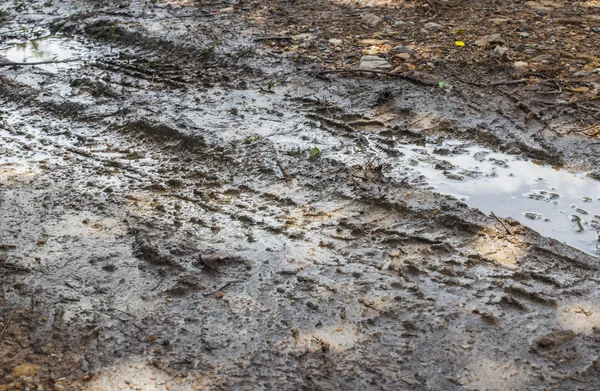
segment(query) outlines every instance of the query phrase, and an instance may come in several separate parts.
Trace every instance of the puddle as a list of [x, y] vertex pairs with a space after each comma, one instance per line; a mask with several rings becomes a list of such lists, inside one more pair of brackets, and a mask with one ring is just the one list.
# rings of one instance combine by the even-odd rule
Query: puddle
[[[79, 42], [65, 37], [49, 36], [24, 42], [20, 41], [7, 41], [8, 48], [0, 51], [0, 55], [5, 57], [9, 60], [14, 62], [29, 63], [48, 61], [61, 61], [82, 58], [86, 51], [85, 47]], [[56, 72], [57, 70], [74, 68], [80, 65], [81, 61], [75, 61], [51, 64], [43, 64], [36, 66], [50, 72]]]
[[530, 227], [545, 236], [554, 238], [589, 253], [600, 256], [598, 233], [600, 229], [600, 181], [589, 178], [581, 173], [577, 174], [503, 154], [495, 153], [479, 147], [462, 147], [449, 145], [445, 148], [416, 148], [405, 152], [405, 157], [415, 165], [413, 169], [423, 175], [428, 183], [438, 192], [450, 194], [464, 200], [469, 206], [478, 208], [486, 213], [493, 212], [500, 217], [511, 217]]
[[447, 142], [441, 144], [428, 144], [424, 146], [404, 145], [398, 148], [400, 156], [394, 160], [387, 160], [392, 166], [392, 175], [399, 179], [408, 178], [413, 183], [418, 182], [442, 194], [449, 194], [486, 213], [494, 212], [498, 217], [511, 217], [535, 230], [544, 236], [553, 238], [593, 255], [600, 256], [600, 181], [588, 177], [583, 173], [574, 173], [513, 156], [494, 152], [480, 147], [462, 145], [456, 142]]

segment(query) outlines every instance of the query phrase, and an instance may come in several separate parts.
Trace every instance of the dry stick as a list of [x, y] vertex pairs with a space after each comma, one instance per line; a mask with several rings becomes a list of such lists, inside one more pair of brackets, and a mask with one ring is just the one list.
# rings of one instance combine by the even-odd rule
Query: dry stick
[[397, 73], [382, 71], [371, 70], [353, 69], [337, 69], [333, 70], [325, 70], [317, 73], [317, 75], [320, 75], [332, 73], [368, 73], [388, 76], [391, 77], [398, 78], [413, 82], [420, 85], [429, 86], [437, 86], [438, 84], [434, 82], [430, 82], [425, 80], [420, 79], [404, 73]]
[[205, 296], [207, 296], [218, 293], [219, 292], [224, 289], [233, 284], [243, 282], [243, 280], [233, 280], [235, 281], [231, 281], [225, 284], [216, 290], [208, 292], [203, 292], [202, 294]]
[[509, 235], [512, 235], [512, 233], [498, 217], [492, 212], [491, 211], [491, 215], [502, 225]]
[[82, 61], [79, 59], [69, 59], [65, 60], [59, 60], [45, 61], [28, 63], [22, 62], [4, 62], [0, 63], [0, 67], [21, 66], [31, 66], [49, 64], [54, 64], [72, 62]]
[[584, 132], [590, 130], [599, 125], [600, 125], [600, 121], [594, 124], [590, 125], [589, 126], [577, 129], [572, 130], [574, 131], [579, 132]]
[[272, 36], [268, 37], [258, 37], [253, 40], [256, 41], [261, 41], [278, 40], [291, 40], [292, 38], [293, 37], [279, 36]]
[[136, 324], [135, 322], [129, 322], [110, 313], [105, 311], [99, 310], [95, 310], [97, 311], [108, 316], [121, 322], [126, 324], [130, 324], [137, 328], [140, 332], [144, 332], [144, 329]]
[[0, 333], [0, 340], [2, 340], [4, 334], [12, 320], [16, 312], [16, 309], [14, 309], [9, 317], [9, 318], [6, 323], [3, 329]]
[[289, 175], [284, 168], [282, 164], [279, 160], [280, 159], [276, 159], [276, 163], [282, 174], [283, 175], [285, 180], [287, 180], [289, 179]]
[[493, 87], [505, 85], [511, 85], [522, 84], [530, 82], [533, 80], [525, 79], [511, 80], [495, 82], [486, 84], [474, 82], [462, 79], [456, 75], [452, 75], [461, 82], [479, 87], [485, 88], [486, 87]]

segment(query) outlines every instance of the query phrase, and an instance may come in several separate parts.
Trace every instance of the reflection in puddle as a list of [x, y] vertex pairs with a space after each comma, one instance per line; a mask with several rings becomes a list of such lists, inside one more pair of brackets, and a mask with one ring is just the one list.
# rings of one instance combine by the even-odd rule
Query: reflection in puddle
[[[60, 61], [80, 58], [84, 54], [85, 49], [81, 43], [67, 38], [52, 36], [21, 42], [6, 42], [11, 46], [4, 50], [0, 51], [0, 55], [5, 57], [12, 62], [31, 63], [46, 61]], [[69, 69], [78, 66], [79, 61], [37, 65], [38, 67], [51, 72], [61, 69]]]
[[493, 212], [501, 217], [511, 217], [532, 228], [544, 236], [551, 237], [592, 254], [600, 255], [598, 236], [600, 229], [600, 182], [585, 176], [524, 160], [514, 156], [496, 153], [477, 147], [470, 147], [455, 149], [456, 153], [437, 150], [433, 147], [417, 148], [409, 148], [404, 151], [406, 157], [414, 159], [418, 163], [410, 169], [424, 176], [425, 180], [437, 191], [450, 194], [464, 200], [469, 206], [478, 208], [487, 213]]

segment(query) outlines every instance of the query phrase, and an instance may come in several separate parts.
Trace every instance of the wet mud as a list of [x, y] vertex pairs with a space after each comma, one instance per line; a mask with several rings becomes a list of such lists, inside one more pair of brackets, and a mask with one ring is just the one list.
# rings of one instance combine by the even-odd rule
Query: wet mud
[[600, 384], [600, 314], [597, 233], [600, 223], [597, 139], [578, 134], [557, 134], [520, 110], [515, 102], [465, 96], [467, 92], [413, 84], [408, 80], [320, 75], [311, 59], [295, 60], [262, 46], [260, 24], [236, 12], [249, 4], [222, 2], [33, 2], [6, 5], [0, 28], [0, 54], [13, 63], [76, 59], [65, 63], [0, 67], [0, 390], [197, 390], [271, 390], [275, 389], [338, 390], [595, 390]]

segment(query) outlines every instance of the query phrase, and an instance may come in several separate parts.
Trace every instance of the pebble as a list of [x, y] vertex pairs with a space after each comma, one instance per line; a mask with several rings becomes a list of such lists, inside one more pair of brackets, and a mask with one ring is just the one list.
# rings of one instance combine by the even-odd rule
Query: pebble
[[492, 18], [487, 21], [491, 23], [497, 25], [506, 23], [510, 20], [509, 19], [503, 18]]
[[371, 55], [367, 55], [362, 57], [361, 57], [359, 69], [363, 70], [382, 71], [388, 71], [392, 70], [392, 65], [386, 60], [380, 57]]
[[524, 68], [528, 66], [528, 63], [523, 61], [518, 61], [514, 63], [513, 66], [517, 68]]
[[392, 58], [399, 60], [403, 60], [401, 61], [407, 60], [411, 58], [411, 55], [408, 53], [400, 53], [396, 55]]
[[331, 38], [333, 39], [329, 39], [328, 43], [333, 46], [341, 46], [343, 44], [343, 40], [341, 39]]
[[376, 15], [368, 13], [362, 16], [362, 22], [373, 27], [375, 27], [383, 23], [383, 19]]
[[427, 23], [423, 26], [426, 30], [438, 30], [442, 28], [443, 26], [437, 23], [431, 22]]
[[393, 52], [398, 54], [401, 53], [406, 53], [410, 55], [416, 54], [416, 52], [412, 49], [406, 46], [400, 45], [393, 47]]
[[496, 46], [492, 51], [490, 54], [491, 57], [501, 58], [508, 50], [508, 48], [503, 46]]
[[481, 47], [484, 47], [492, 45], [505, 45], [505, 41], [501, 36], [500, 34], [494, 34], [490, 35], [484, 36], [475, 41], [474, 44]]
[[382, 45], [386, 42], [384, 40], [376, 39], [362, 39], [364, 40], [360, 40], [358, 43], [359, 46], [377, 46]]
[[12, 373], [12, 377], [13, 375], [16, 379], [17, 378], [24, 376], [34, 376], [36, 375], [39, 368], [37, 365], [35, 365], [27, 363], [23, 363], [13, 368]]

